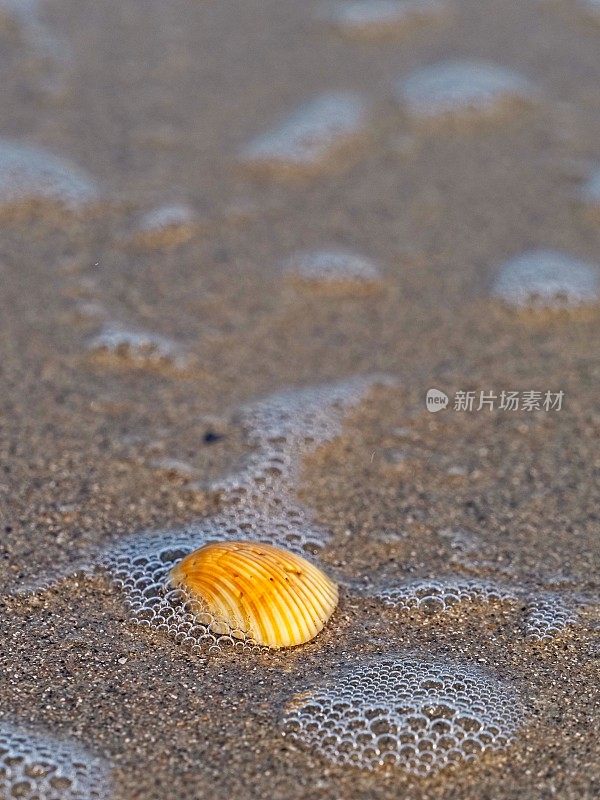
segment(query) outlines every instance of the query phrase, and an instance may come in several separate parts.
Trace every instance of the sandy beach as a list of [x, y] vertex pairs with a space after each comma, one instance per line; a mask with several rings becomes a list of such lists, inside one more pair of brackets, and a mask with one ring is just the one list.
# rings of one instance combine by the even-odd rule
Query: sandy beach
[[[0, 797], [202, 800], [206, 798], [484, 800], [591, 800], [600, 794], [599, 691], [600, 179], [600, 10], [591, 0], [459, 0], [348, 13], [350, 3], [280, 0], [41, 0], [33, 3], [0, 1], [0, 320]], [[146, 602], [170, 616], [159, 581], [183, 553], [221, 536], [265, 541], [303, 553], [340, 585], [340, 604], [317, 638], [296, 648], [278, 650], [191, 646], [176, 625], [158, 625]], [[361, 679], [399, 665], [376, 702], [396, 715], [403, 670], [475, 676], [485, 699], [460, 698], [493, 734], [468, 757], [459, 736], [455, 765], [438, 767], [442, 743], [406, 758], [391, 745], [391, 765], [380, 751], [349, 764], [326, 742], [326, 718], [297, 736], [286, 725], [291, 709], [355, 676], [359, 688], [348, 704], [364, 713]], [[83, 762], [80, 777], [42, 785], [5, 746], [26, 747], [6, 726], [48, 742], [47, 762], [62, 741], [65, 761]], [[431, 414], [425, 398], [431, 388], [448, 396], [447, 407]], [[433, 679], [422, 709], [440, 705]]]

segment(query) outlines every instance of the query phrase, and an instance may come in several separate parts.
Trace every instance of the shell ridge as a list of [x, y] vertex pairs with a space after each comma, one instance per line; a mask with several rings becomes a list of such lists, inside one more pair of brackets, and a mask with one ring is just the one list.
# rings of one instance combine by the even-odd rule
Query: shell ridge
[[[321, 590], [321, 586], [327, 582], [316, 579], [319, 574], [317, 568], [309, 562], [305, 561], [306, 566], [297, 573], [311, 586], [307, 586], [300, 580], [289, 577], [290, 573], [283, 565], [284, 559], [279, 558], [279, 554], [269, 551], [267, 556], [284, 577], [287, 593], [297, 602], [295, 595], [300, 595], [310, 610], [310, 615], [300, 607], [303, 619], [308, 623], [308, 627], [315, 630], [315, 636], [321, 628], [316, 624], [316, 620], [323, 622], [322, 617], [323, 606], [338, 600], [335, 596], [328, 598]], [[289, 562], [299, 569], [300, 565], [296, 565], [295, 559], [289, 557]], [[313, 591], [309, 590], [312, 586]]]
[[[317, 609], [310, 594], [300, 582], [294, 582], [293, 587], [295, 591], [293, 591], [286, 572], [277, 558], [271, 558], [270, 562], [272, 565], [284, 579], [280, 592], [285, 588], [286, 596], [298, 607], [301, 618], [307, 625], [310, 628], [314, 617], [319, 618]], [[309, 607], [312, 613], [311, 615], [307, 615], [300, 605], [298, 598], [293, 595], [300, 595], [304, 601], [305, 605]]]
[[334, 611], [338, 601], [338, 591], [334, 583], [312, 563], [297, 554], [270, 545], [252, 541], [226, 541], [210, 543], [187, 555], [170, 571], [173, 582], [195, 601], [200, 601], [213, 621], [208, 625], [214, 630], [224, 623], [231, 629], [246, 631], [256, 643], [276, 648], [301, 644], [308, 641], [318, 634]]
[[[269, 592], [264, 592], [260, 598], [268, 614], [269, 612], [267, 598], [276, 604], [279, 613], [278, 628], [280, 634], [286, 633], [288, 639], [290, 633], [289, 626], [285, 624], [286, 611], [294, 613], [290, 605], [290, 599], [295, 603], [296, 600], [286, 584], [281, 586], [278, 591], [276, 588], [271, 588], [270, 578], [272, 577], [267, 567], [261, 560], [256, 558], [256, 553], [253, 548], [249, 548], [249, 552], [253, 555], [252, 562], [254, 567], [259, 570], [263, 579], [270, 590]], [[299, 604], [295, 604], [300, 616], [293, 615], [298, 630], [302, 625], [305, 620], [305, 617]], [[276, 634], [273, 640], [277, 641]], [[286, 590], [284, 595], [283, 589]]]

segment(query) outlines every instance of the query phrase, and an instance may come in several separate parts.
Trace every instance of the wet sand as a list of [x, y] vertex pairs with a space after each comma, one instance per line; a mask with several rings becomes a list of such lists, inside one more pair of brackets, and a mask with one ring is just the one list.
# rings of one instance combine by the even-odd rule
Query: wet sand
[[[54, 201], [0, 202], [0, 310], [2, 325], [0, 400], [0, 624], [0, 718], [73, 739], [103, 758], [112, 770], [114, 798], [203, 798], [225, 793], [235, 798], [594, 798], [599, 792], [598, 474], [600, 317], [597, 304], [574, 312], [538, 313], [510, 310], [492, 297], [490, 288], [503, 262], [533, 248], [555, 249], [592, 264], [600, 264], [600, 226], [580, 200], [582, 186], [600, 157], [600, 29], [571, 2], [455, 1], [452, 16], [380, 38], [346, 37], [321, 20], [319, 2], [48, 0], [40, 5], [39, 24], [71, 52], [69, 59], [39, 54], [39, 41], [16, 23], [0, 30], [2, 138], [41, 148], [87, 172], [104, 196], [98, 206], [68, 213]], [[340, 606], [323, 632], [309, 644], [290, 651], [194, 655], [162, 633], [134, 625], [122, 594], [101, 571], [70, 575], [77, 568], [97, 565], [102, 551], [138, 531], [174, 529], [221, 512], [221, 499], [208, 487], [238, 469], [251, 449], [239, 420], [239, 407], [282, 390], [324, 384], [374, 372], [392, 375], [399, 384], [376, 389], [344, 417], [342, 433], [303, 458], [296, 496], [331, 537], [314, 558], [342, 583]], [[282, 736], [281, 717], [290, 698], [371, 655], [413, 653], [480, 666], [513, 686], [527, 709], [511, 747], [420, 779], [398, 768], [367, 771], [336, 765]], [[414, 120], [394, 96], [395, 81], [424, 66], [457, 58], [486, 60], [524, 75], [540, 92], [536, 103], [466, 125], [446, 120], [430, 127]], [[312, 98], [326, 92], [358, 92], [370, 109], [360, 135], [301, 176], [250, 173], [239, 160], [245, 146]], [[450, 613], [398, 612], [369, 595], [375, 586], [457, 574], [581, 600], [577, 622], [546, 642], [524, 638], [522, 608], [492, 603], [459, 606]], [[288, 279], [279, 265], [297, 251], [347, 249], [376, 263], [382, 279], [374, 292], [351, 282], [334, 292]], [[433, 386], [444, 391], [565, 391], [561, 411], [426, 411], [425, 392]], [[144, 213], [183, 202], [197, 214], [182, 234], [137, 235]], [[107, 324], [118, 324], [131, 338], [116, 353], [89, 346]], [[174, 349], [137, 348], [131, 332], [163, 337]], [[467, 551], [443, 533], [447, 529], [469, 532]], [[23, 596], [23, 589], [52, 582], [45, 591]]]

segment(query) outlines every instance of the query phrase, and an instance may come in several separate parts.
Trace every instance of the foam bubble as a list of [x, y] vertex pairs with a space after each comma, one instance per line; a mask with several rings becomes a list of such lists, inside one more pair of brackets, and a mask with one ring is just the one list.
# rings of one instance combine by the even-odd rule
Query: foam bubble
[[482, 603], [514, 601], [518, 598], [511, 588], [489, 581], [452, 576], [438, 579], [417, 579], [384, 588], [375, 594], [384, 604], [400, 611], [407, 611], [418, 609], [430, 612], [445, 611], [460, 603]]
[[353, 2], [338, 2], [330, 9], [326, 9], [323, 15], [346, 34], [354, 36], [383, 36], [404, 31], [410, 25], [437, 21], [446, 17], [450, 10], [449, 4], [443, 0], [357, 0]]
[[245, 631], [233, 631], [221, 620], [205, 615], [200, 619], [197, 615], [197, 603], [170, 583], [171, 569], [190, 552], [210, 542], [245, 540], [265, 542], [285, 547], [295, 552], [303, 552], [309, 545], [322, 546], [324, 532], [311, 528], [301, 509], [296, 519], [291, 508], [277, 517], [245, 509], [240, 513], [229, 511], [177, 530], [142, 533], [122, 541], [105, 554], [102, 563], [116, 585], [123, 593], [134, 623], [165, 633], [195, 654], [217, 651], [228, 648], [245, 649], [255, 646]]
[[32, 147], [7, 140], [0, 140], [0, 206], [9, 207], [41, 202], [56, 204], [70, 211], [77, 211], [85, 206], [98, 201], [99, 195], [97, 188], [92, 179], [83, 171], [68, 162], [58, 158], [41, 148]]
[[125, 361], [141, 367], [149, 366], [154, 367], [166, 366], [171, 368], [185, 370], [191, 366], [191, 357], [183, 351], [180, 345], [169, 338], [150, 332], [131, 329], [116, 323], [106, 323], [100, 332], [91, 339], [88, 346], [89, 350], [96, 355]]
[[551, 250], [532, 250], [524, 253], [506, 262], [501, 268], [492, 287], [492, 294], [509, 305], [516, 307], [545, 308], [573, 307], [597, 302], [600, 294], [600, 272], [596, 266], [560, 252]]
[[[302, 458], [317, 447], [339, 435], [346, 412], [363, 399], [368, 390], [380, 380], [373, 378], [362, 378], [330, 385], [280, 393], [242, 408], [239, 415], [248, 443], [255, 448], [240, 471], [213, 486], [213, 490], [218, 491], [223, 509], [220, 513], [179, 530], [147, 532], [120, 541], [105, 554], [102, 563], [124, 595], [135, 622], [164, 632], [196, 653], [229, 647], [244, 648], [254, 645], [241, 631], [229, 631], [220, 620], [198, 617], [194, 612], [194, 604], [183, 592], [172, 587], [168, 577], [173, 566], [190, 552], [212, 541], [251, 540], [273, 544], [301, 554], [321, 548], [329, 537], [330, 533], [314, 522], [311, 511], [300, 504], [296, 497]], [[220, 626], [215, 634], [215, 622]]]
[[476, 61], [447, 61], [417, 70], [397, 84], [398, 99], [405, 104], [410, 114], [427, 119], [450, 116], [470, 117], [495, 115], [517, 101], [522, 102], [533, 100], [535, 93], [530, 82], [517, 73], [492, 64]]
[[549, 641], [563, 634], [567, 628], [578, 621], [573, 602], [569, 599], [556, 594], [536, 593], [494, 581], [458, 576], [445, 576], [433, 579], [422, 578], [385, 586], [369, 592], [369, 596], [377, 598], [385, 605], [402, 613], [420, 611], [428, 614], [446, 613], [458, 605], [499, 603], [524, 608], [521, 627], [528, 641]]
[[151, 246], [182, 244], [191, 238], [196, 220], [196, 214], [193, 208], [185, 204], [175, 204], [158, 207], [143, 215], [139, 222], [135, 235], [136, 242]]
[[359, 404], [374, 385], [390, 382], [385, 378], [372, 376], [352, 379], [336, 383], [282, 392], [242, 408], [239, 413], [240, 422], [245, 431], [249, 444], [255, 447], [242, 470], [214, 484], [213, 488], [221, 493], [224, 502], [274, 509], [280, 507], [280, 495], [295, 495], [298, 486], [301, 461], [305, 455], [339, 435], [344, 418], [349, 409]]
[[548, 594], [530, 599], [525, 608], [524, 630], [526, 637], [529, 641], [548, 641], [557, 637], [568, 627], [577, 622], [577, 616], [572, 606], [563, 598], [555, 594]]
[[334, 675], [330, 682], [302, 694], [287, 707], [283, 720], [283, 733], [335, 764], [350, 765], [369, 770], [386, 765], [401, 767], [411, 773], [424, 776], [454, 763], [471, 760], [487, 751], [504, 749], [509, 745], [525, 717], [523, 704], [511, 686], [479, 668], [468, 664], [422, 660], [417, 654], [377, 656]]
[[374, 261], [354, 252], [338, 249], [300, 251], [290, 256], [281, 263], [281, 269], [289, 280], [306, 287], [328, 291], [359, 290], [369, 290], [377, 288], [382, 284], [382, 274]]
[[75, 741], [43, 734], [7, 723], [1, 723], [0, 728], [0, 796], [7, 798], [17, 797], [42, 800], [106, 800], [111, 796], [109, 770], [105, 762], [89, 754], [85, 748]]
[[359, 136], [366, 122], [366, 105], [360, 96], [352, 93], [325, 93], [306, 103], [271, 131], [255, 139], [241, 152], [241, 160], [246, 166], [281, 173], [311, 172], [323, 165], [333, 153]]

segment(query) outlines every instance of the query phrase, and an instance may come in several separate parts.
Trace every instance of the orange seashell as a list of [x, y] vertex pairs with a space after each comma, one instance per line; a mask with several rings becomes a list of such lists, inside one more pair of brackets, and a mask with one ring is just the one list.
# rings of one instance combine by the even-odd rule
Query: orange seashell
[[175, 566], [171, 572], [172, 582], [199, 603], [198, 613], [211, 615], [210, 627], [220, 632], [226, 627], [231, 635], [246, 636], [258, 644], [273, 648], [289, 647], [307, 642], [319, 634], [338, 604], [338, 587], [322, 571], [300, 556], [270, 545], [246, 541], [233, 541], [208, 544], [191, 553]]

